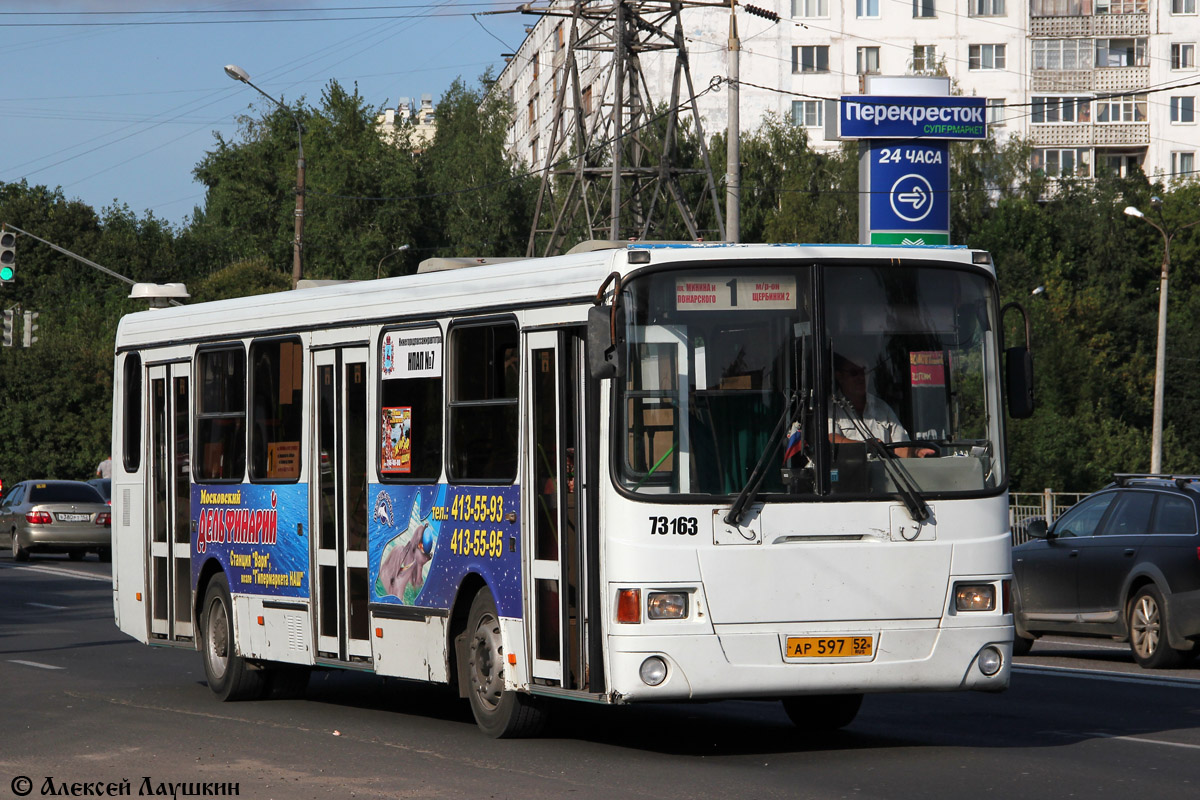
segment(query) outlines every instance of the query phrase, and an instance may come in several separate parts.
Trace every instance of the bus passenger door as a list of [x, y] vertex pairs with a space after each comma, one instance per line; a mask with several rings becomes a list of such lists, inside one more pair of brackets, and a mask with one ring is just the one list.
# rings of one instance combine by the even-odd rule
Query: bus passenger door
[[523, 476], [526, 483], [524, 517], [527, 521], [526, 552], [529, 579], [526, 586], [526, 609], [532, 648], [532, 675], [537, 683], [592, 693], [603, 692], [603, 670], [601, 664], [598, 571], [598, 550], [594, 536], [587, 535], [595, 523], [591, 493], [595, 488], [593, 447], [583, 431], [597, 429], [596, 397], [584, 368], [583, 329], [531, 333], [526, 336], [524, 359], [528, 376], [526, 418], [530, 420]]
[[367, 348], [349, 347], [313, 352], [315, 413], [314, 450], [310, 458], [313, 474], [310, 479], [313, 555], [312, 586], [317, 638], [318, 660], [345, 662], [369, 662], [371, 657], [368, 614], [367, 521]]
[[191, 641], [194, 634], [192, 615], [190, 554], [191, 550], [189, 392], [189, 365], [184, 363], [149, 366], [146, 385], [149, 396], [149, 420], [150, 468], [147, 472], [149, 483], [148, 570], [150, 633], [153, 638], [171, 641]]

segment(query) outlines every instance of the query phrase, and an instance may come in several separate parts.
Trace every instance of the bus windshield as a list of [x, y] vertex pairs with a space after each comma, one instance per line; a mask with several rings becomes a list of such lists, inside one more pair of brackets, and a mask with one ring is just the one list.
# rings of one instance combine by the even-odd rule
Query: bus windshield
[[892, 499], [908, 485], [926, 497], [997, 491], [1004, 483], [1001, 394], [994, 287], [988, 275], [952, 267], [858, 264], [778, 266], [778, 262], [723, 270], [691, 268], [631, 278], [624, 288], [628, 368], [618, 386], [617, 419], [624, 432], [614, 461], [619, 485], [637, 494], [734, 496], [743, 491], [757, 462], [765, 465], [765, 476], [756, 492], [760, 499]]

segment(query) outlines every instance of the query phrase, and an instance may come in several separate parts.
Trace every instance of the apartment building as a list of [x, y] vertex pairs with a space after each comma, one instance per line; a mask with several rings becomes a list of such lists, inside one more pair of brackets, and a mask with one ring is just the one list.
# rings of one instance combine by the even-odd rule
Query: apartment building
[[[806, 128], [815, 147], [837, 147], [824, 137], [824, 99], [859, 93], [863, 75], [945, 74], [958, 93], [987, 97], [989, 125], [1001, 138], [1017, 134], [1034, 142], [1034, 165], [1052, 176], [1094, 176], [1101, 170], [1142, 170], [1153, 178], [1183, 178], [1193, 174], [1200, 144], [1195, 101], [1200, 82], [1195, 53], [1200, 34], [1197, 0], [775, 0], [756, 0], [755, 5], [779, 15], [777, 22], [739, 8], [741, 129], [752, 132], [770, 111]], [[544, 166], [556, 92], [563, 79], [571, 17], [543, 16], [527, 28], [527, 37], [499, 76], [493, 91], [505, 92], [516, 108], [508, 139], [513, 152], [535, 168]], [[681, 15], [699, 108], [707, 137], [727, 127], [727, 93], [710, 88], [712, 77], [728, 75], [729, 9], [707, 7], [685, 9]], [[598, 113], [614, 92], [606, 79], [612, 51], [578, 51], [584, 114]], [[674, 53], [669, 50], [640, 56], [652, 104], [670, 98]], [[555, 0], [551, 8], [566, 12], [573, 6], [569, 0]]]

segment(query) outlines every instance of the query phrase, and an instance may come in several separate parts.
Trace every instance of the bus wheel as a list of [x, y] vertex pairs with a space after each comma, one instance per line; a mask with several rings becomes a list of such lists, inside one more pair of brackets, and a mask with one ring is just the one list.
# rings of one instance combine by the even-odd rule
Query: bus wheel
[[232, 606], [227, 580], [223, 574], [217, 574], [210, 580], [204, 599], [201, 616], [202, 636], [201, 648], [207, 682], [211, 690], [223, 701], [251, 699], [260, 695], [262, 687], [262, 673], [251, 668], [244, 659], [236, 654]]
[[863, 698], [863, 694], [842, 694], [838, 695], [822, 695], [800, 696], [783, 698], [782, 703], [785, 711], [795, 726], [802, 731], [809, 733], [825, 732], [842, 728], [850, 724], [856, 716], [861, 706]]
[[461, 645], [458, 656], [465, 665], [466, 680], [468, 684], [465, 688], [475, 720], [480, 728], [492, 738], [514, 738], [536, 735], [545, 724], [545, 709], [539, 700], [528, 695], [504, 689], [504, 669], [506, 664], [497, 609], [491, 593], [484, 588], [475, 597], [472, 603], [465, 636], [460, 638]]

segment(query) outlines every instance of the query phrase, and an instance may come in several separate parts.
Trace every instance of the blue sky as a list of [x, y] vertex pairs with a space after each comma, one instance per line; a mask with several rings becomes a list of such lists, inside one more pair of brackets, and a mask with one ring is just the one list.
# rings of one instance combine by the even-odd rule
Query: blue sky
[[480, 12], [515, 9], [518, 0], [500, 4], [481, 0], [127, 0], [0, 0], [0, 65], [0, 181], [60, 187], [66, 197], [81, 200], [98, 210], [115, 203], [127, 205], [141, 217], [147, 212], [179, 225], [204, 200], [203, 187], [193, 181], [192, 170], [214, 143], [213, 131], [234, 138], [240, 114], [262, 114], [271, 105], [251, 88], [224, 75], [224, 64], [240, 65], [263, 91], [289, 102], [302, 95], [315, 104], [329, 79], [358, 90], [371, 106], [394, 107], [399, 98], [431, 94], [436, 102], [457, 76], [472, 84], [490, 65], [496, 73], [505, 65], [501, 53], [515, 52], [534, 17], [517, 14], [471, 16]]

